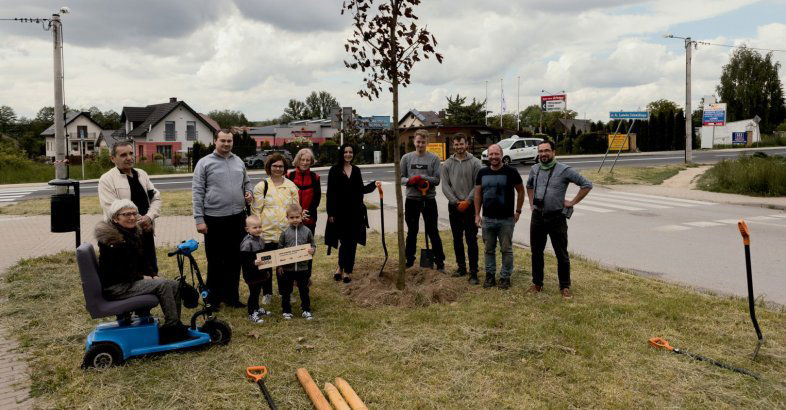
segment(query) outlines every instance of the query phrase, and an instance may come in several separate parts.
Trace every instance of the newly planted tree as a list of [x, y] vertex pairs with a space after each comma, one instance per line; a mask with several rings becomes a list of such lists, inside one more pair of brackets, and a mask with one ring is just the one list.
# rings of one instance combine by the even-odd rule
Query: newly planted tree
[[[396, 181], [401, 181], [398, 120], [399, 116], [398, 101], [399, 86], [405, 87], [410, 84], [412, 67], [419, 61], [433, 57], [441, 64], [443, 57], [435, 49], [437, 42], [425, 27], [419, 27], [417, 23], [418, 18], [414, 13], [414, 8], [420, 4], [421, 0], [346, 0], [342, 7], [342, 14], [349, 13], [353, 18], [353, 33], [345, 45], [346, 51], [350, 54], [351, 60], [345, 62], [346, 67], [364, 72], [363, 87], [357, 94], [370, 100], [380, 97], [380, 93], [386, 88], [391, 92], [393, 107], [393, 156]], [[396, 188], [398, 250], [398, 273], [396, 281], [396, 287], [403, 290], [405, 283], [405, 252], [403, 199], [401, 189]]]

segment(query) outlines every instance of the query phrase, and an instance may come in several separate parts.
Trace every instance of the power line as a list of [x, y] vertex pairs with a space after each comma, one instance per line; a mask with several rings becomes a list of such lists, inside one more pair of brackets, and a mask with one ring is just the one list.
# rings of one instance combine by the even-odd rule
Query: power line
[[[701, 44], [702, 45], [707, 45], [724, 47], [731, 48], [747, 48], [747, 49], [764, 51], [773, 52], [786, 52], [786, 50], [780, 49], [772, 49], [766, 48], [752, 47], [745, 45], [740, 46], [736, 45], [723, 44], [713, 43], [705, 41], [692, 40], [691, 42], [695, 45]], [[681, 37], [669, 34], [667, 34], [662, 37], [667, 38], [674, 38], [686, 40], [690, 40], [690, 38]]]

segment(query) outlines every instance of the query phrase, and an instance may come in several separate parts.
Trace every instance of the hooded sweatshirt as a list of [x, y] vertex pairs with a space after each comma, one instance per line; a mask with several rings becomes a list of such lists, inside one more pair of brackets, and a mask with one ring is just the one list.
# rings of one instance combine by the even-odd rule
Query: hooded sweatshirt
[[471, 154], [467, 152], [464, 159], [458, 159], [455, 154], [447, 159], [443, 164], [441, 174], [442, 180], [442, 191], [448, 200], [450, 205], [456, 205], [458, 201], [467, 200], [472, 201], [474, 193], [474, 185], [477, 174], [482, 166], [482, 162]]

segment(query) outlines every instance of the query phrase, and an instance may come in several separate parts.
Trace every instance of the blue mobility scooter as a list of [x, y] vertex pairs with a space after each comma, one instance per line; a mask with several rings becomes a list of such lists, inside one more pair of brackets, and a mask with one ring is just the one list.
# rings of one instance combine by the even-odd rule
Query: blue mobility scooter
[[[121, 364], [131, 357], [196, 347], [211, 344], [227, 344], [231, 338], [231, 329], [228, 323], [217, 319], [213, 314], [218, 310], [207, 302], [209, 290], [205, 286], [197, 264], [192, 254], [198, 247], [198, 243], [192, 239], [180, 244], [169, 256], [177, 256], [181, 284], [189, 284], [183, 271], [185, 258], [189, 260], [191, 273], [191, 286], [181, 286], [181, 296], [186, 307], [196, 308], [202, 300], [202, 308], [192, 315], [189, 328], [191, 339], [167, 344], [160, 344], [158, 320], [150, 316], [150, 309], [159, 304], [155, 295], [142, 295], [120, 300], [106, 300], [103, 296], [98, 271], [98, 264], [93, 246], [89, 243], [84, 243], [76, 249], [77, 261], [80, 272], [86, 307], [92, 318], [95, 319], [117, 315], [117, 321], [99, 324], [87, 337], [85, 354], [82, 365], [83, 368], [104, 368]], [[191, 295], [184, 295], [183, 289], [190, 290]], [[137, 312], [137, 317], [132, 320], [131, 312]], [[198, 286], [198, 294], [194, 289], [194, 285]], [[197, 326], [198, 319], [201, 325]]]

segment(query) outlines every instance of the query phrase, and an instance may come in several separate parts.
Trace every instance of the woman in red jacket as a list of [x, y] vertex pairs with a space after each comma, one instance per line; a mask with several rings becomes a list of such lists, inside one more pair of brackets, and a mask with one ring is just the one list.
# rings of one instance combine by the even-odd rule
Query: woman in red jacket
[[303, 223], [313, 234], [317, 223], [317, 209], [321, 200], [321, 184], [319, 175], [309, 170], [315, 161], [314, 155], [311, 149], [303, 148], [298, 151], [293, 160], [294, 169], [288, 173], [287, 178], [291, 180], [298, 188], [299, 202], [302, 208], [307, 212], [307, 216], [304, 218]]

